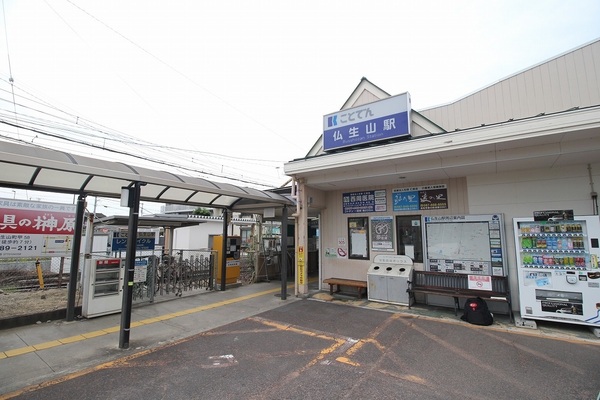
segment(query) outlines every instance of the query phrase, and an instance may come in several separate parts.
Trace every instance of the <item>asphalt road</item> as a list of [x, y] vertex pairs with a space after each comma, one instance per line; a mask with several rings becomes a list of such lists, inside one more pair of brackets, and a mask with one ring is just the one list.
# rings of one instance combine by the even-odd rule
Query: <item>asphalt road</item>
[[600, 344], [541, 337], [526, 333], [471, 325], [461, 321], [447, 321], [426, 317], [367, 309], [307, 299], [290, 303], [275, 309], [157, 348], [141, 352], [26, 389], [17, 395], [16, 399], [145, 399], [364, 399], [486, 399], [495, 400], [536, 399], [597, 399], [600, 392]]

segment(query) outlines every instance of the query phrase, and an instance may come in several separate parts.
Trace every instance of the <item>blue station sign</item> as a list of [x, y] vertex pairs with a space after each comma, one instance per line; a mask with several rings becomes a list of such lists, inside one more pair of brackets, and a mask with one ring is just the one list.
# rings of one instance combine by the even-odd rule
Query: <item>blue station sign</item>
[[323, 149], [326, 151], [410, 135], [410, 113], [411, 107], [409, 92], [399, 95], [323, 116]]

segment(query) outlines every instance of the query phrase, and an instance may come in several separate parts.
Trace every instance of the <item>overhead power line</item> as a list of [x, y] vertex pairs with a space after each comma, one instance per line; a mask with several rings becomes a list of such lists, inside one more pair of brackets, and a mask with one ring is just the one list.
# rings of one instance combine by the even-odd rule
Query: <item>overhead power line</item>
[[146, 54], [156, 61], [165, 66], [192, 84], [220, 101], [238, 113], [292, 145], [296, 145], [289, 140], [289, 139], [270, 128], [255, 118], [234, 105], [221, 96], [208, 89], [199, 83], [159, 57], [121, 33], [109, 25], [70, 0], [66, 1], [89, 17], [109, 30], [119, 37]]

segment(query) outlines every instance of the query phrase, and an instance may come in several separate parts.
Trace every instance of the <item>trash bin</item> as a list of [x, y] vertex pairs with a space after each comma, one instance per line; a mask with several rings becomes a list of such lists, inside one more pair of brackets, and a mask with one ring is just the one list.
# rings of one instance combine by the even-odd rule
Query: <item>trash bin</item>
[[377, 255], [370, 266], [367, 274], [368, 290], [368, 299], [371, 301], [410, 306], [411, 300], [408, 291], [408, 282], [411, 276], [413, 267], [413, 263], [411, 257], [400, 255]]
[[386, 265], [376, 263], [372, 263], [368, 271], [367, 275], [368, 291], [367, 289], [368, 297], [369, 301], [376, 301], [387, 302], [388, 298], [387, 289], [387, 275], [389, 271], [386, 266]]

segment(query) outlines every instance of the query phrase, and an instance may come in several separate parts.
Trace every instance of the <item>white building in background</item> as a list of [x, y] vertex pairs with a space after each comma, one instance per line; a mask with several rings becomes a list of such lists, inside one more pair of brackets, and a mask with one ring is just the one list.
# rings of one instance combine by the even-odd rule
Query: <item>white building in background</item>
[[[222, 217], [201, 216], [188, 216], [193, 220], [198, 220], [198, 225], [176, 228], [173, 232], [173, 249], [180, 250], [194, 250], [212, 248], [211, 237], [223, 234], [223, 221]], [[253, 232], [253, 229], [257, 222], [254, 218], [250, 218], [232, 217], [228, 229], [228, 236], [240, 236], [242, 239], [242, 243], [246, 243]]]

